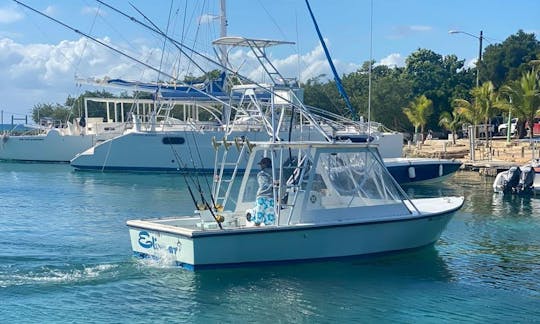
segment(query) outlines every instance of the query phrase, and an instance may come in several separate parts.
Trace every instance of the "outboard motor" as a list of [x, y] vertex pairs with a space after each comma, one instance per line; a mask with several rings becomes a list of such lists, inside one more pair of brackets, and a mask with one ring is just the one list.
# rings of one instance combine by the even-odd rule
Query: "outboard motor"
[[494, 192], [498, 193], [502, 193], [506, 192], [506, 187], [508, 171], [503, 171], [498, 173], [493, 184], [493, 188]]
[[535, 175], [535, 173], [534, 169], [530, 166], [524, 166], [526, 167], [522, 167], [521, 172], [520, 179], [517, 187], [516, 188], [516, 192], [521, 194], [522, 193], [529, 193], [532, 189], [533, 184]]
[[515, 192], [517, 187], [519, 184], [521, 173], [521, 169], [518, 167], [511, 167], [508, 171], [504, 192]]

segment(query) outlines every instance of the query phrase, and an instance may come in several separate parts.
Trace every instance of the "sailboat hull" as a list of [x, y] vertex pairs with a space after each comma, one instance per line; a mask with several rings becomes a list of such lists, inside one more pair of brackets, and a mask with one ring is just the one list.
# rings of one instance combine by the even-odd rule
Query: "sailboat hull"
[[58, 132], [53, 130], [44, 135], [26, 135], [5, 137], [7, 138], [0, 146], [0, 159], [4, 160], [21, 161], [58, 162], [68, 162], [79, 153], [93, 146], [96, 142], [96, 135], [62, 135]]
[[[101, 143], [76, 156], [70, 163], [74, 168], [80, 170], [122, 171], [159, 172], [202, 171], [213, 172], [215, 165], [215, 151], [212, 145], [212, 138], [216, 138], [219, 144], [224, 135], [223, 131], [209, 129], [201, 132], [197, 131], [168, 131], [146, 132], [132, 132]], [[379, 149], [383, 157], [392, 157], [401, 156], [402, 146], [402, 135], [398, 133], [380, 135], [374, 142], [379, 145]], [[251, 141], [266, 141], [270, 138], [264, 131], [236, 131], [229, 135], [228, 138], [247, 138]], [[315, 131], [311, 131], [304, 134], [293, 132], [293, 140], [319, 140], [323, 138]], [[237, 149], [233, 148], [230, 153], [231, 161], [236, 161], [235, 153]], [[288, 134], [284, 132], [281, 137], [286, 139]], [[177, 139], [173, 145], [168, 139]], [[243, 169], [246, 165], [240, 165], [238, 169]], [[233, 171], [232, 167], [226, 171]]]

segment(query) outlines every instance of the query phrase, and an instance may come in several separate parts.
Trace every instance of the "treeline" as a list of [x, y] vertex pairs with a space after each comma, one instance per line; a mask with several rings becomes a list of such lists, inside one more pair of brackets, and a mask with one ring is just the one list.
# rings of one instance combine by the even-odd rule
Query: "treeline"
[[[397, 131], [409, 133], [413, 131], [424, 133], [427, 128], [436, 131], [448, 130], [454, 132], [464, 123], [477, 124], [488, 121], [490, 117], [503, 114], [521, 118], [519, 127], [520, 135], [524, 135], [526, 119], [532, 119], [540, 107], [537, 102], [539, 95], [538, 69], [533, 66], [540, 58], [540, 43], [533, 34], [529, 34], [520, 30], [500, 43], [488, 45], [483, 52], [482, 60], [477, 67], [470, 68], [465, 66], [465, 60], [458, 59], [456, 55], [443, 56], [428, 49], [418, 49], [407, 57], [404, 67], [375, 66], [375, 62], [365, 62], [359, 70], [341, 77], [357, 116], [352, 116], [338, 92], [333, 81], [329, 81], [325, 75], [313, 78], [301, 85], [304, 89], [304, 100], [306, 104], [327, 110], [341, 115], [358, 119], [362, 116], [366, 119], [368, 115], [368, 98], [371, 64], [371, 119]], [[83, 115], [84, 97], [116, 97], [107, 91], [88, 91], [76, 98], [68, 97], [64, 105], [56, 104], [36, 104], [32, 111], [32, 119], [37, 123], [40, 117], [50, 117], [65, 121]], [[103, 115], [103, 108], [96, 103], [90, 102], [89, 117], [99, 116]], [[131, 95], [124, 91], [118, 98], [150, 98], [151, 94], [142, 92]], [[218, 77], [219, 71], [215, 70], [202, 77], [201, 81], [209, 77]], [[198, 81], [196, 77], [188, 76], [185, 81]], [[526, 99], [532, 95], [533, 100]], [[476, 87], [478, 77], [479, 87]]]
[[[107, 91], [104, 90], [100, 91], [86, 91], [77, 97], [68, 96], [68, 97], [63, 105], [58, 103], [37, 103], [32, 109], [32, 120], [38, 124], [41, 118], [50, 118], [64, 122], [69, 121], [76, 117], [84, 116], [84, 99], [92, 97], [96, 98], [128, 98], [151, 99], [152, 95], [145, 92], [136, 92], [132, 95], [124, 91], [117, 96]], [[105, 117], [106, 113], [102, 103], [90, 101], [88, 103], [88, 117]]]
[[[374, 62], [365, 62], [359, 70], [342, 76], [343, 84], [356, 111], [357, 117], [368, 115], [369, 69], [371, 65], [371, 118], [397, 131], [410, 132], [417, 126], [436, 131], [447, 129], [445, 122], [440, 119], [455, 114], [460, 116], [462, 122], [473, 122], [465, 109], [454, 109], [459, 106], [458, 101], [463, 100], [477, 107], [479, 89], [475, 89], [478, 75], [480, 87], [487, 82], [493, 94], [508, 97], [509, 91], [499, 91], [521, 79], [527, 73], [534, 69], [533, 65], [540, 57], [540, 43], [533, 34], [529, 34], [520, 30], [515, 34], [510, 36], [501, 43], [488, 45], [483, 52], [482, 60], [477, 67], [469, 68], [465, 66], [465, 60], [460, 60], [454, 55], [443, 56], [428, 49], [419, 49], [408, 56], [403, 67], [374, 66]], [[324, 75], [308, 80], [303, 86], [305, 90], [305, 104], [316, 106], [346, 116], [352, 117], [336, 89], [334, 81], [327, 81]], [[425, 105], [425, 123], [419, 123], [406, 115], [406, 110], [415, 107], [419, 104]], [[490, 115], [506, 113], [510, 108], [507, 106], [489, 110]], [[422, 95], [428, 102], [422, 102]], [[481, 113], [483, 120], [486, 115]]]

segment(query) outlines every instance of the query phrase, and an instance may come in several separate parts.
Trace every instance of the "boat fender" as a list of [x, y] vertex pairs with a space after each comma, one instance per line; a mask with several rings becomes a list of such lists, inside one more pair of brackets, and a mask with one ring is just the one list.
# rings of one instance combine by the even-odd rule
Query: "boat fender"
[[439, 177], [442, 177], [444, 173], [443, 170], [443, 166], [441, 163], [439, 166]]
[[410, 179], [412, 179], [416, 178], [416, 174], [415, 169], [413, 166], [410, 166], [408, 169], [408, 175]]

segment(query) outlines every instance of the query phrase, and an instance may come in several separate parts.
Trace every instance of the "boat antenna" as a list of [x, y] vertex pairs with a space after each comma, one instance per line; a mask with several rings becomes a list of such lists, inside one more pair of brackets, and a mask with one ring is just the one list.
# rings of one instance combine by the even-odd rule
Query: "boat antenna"
[[[370, 9], [370, 55], [369, 60], [368, 83], [368, 138], [371, 138], [371, 101], [372, 81], [372, 77], [373, 55], [373, 0], [371, 0]], [[369, 140], [368, 143], [370, 142]]]
[[316, 30], [322, 47], [325, 53], [328, 62], [332, 71], [338, 92], [340, 93], [346, 104], [351, 114], [351, 119], [356, 120], [355, 112], [351, 104], [348, 96], [343, 86], [340, 78], [335, 67], [331, 58], [325, 42], [323, 38], [315, 18], [311, 8], [308, 0], [305, 0], [308, 9]]

